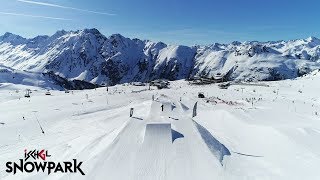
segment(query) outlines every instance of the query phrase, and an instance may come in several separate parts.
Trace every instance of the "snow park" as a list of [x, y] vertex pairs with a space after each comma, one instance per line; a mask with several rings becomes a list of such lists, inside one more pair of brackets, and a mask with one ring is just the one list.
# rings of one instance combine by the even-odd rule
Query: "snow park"
[[[308, 21], [314, 17], [319, 17], [318, 2], [304, 2], [305, 10], [298, 2], [269, 0], [264, 6], [257, 5], [255, 1], [228, 1], [205, 0], [185, 2], [164, 0], [160, 2], [150, 3], [144, 0], [132, 1], [111, 0], [107, 1], [61, 0], [3, 0], [0, 11], [0, 180], [240, 180], [320, 180], [320, 38], [320, 25]], [[291, 24], [293, 18], [299, 24]]]

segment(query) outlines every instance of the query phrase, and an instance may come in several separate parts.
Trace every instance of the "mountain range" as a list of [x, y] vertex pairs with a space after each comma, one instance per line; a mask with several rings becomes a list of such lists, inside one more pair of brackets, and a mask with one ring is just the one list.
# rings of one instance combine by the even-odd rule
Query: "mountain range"
[[180, 45], [168, 45], [162, 42], [153, 42], [148, 40], [132, 39], [116, 34], [107, 37], [94, 28], [74, 31], [59, 31], [51, 36], [39, 36], [29, 39], [10, 33], [6, 33], [0, 37], [0, 83], [10, 82], [19, 84], [36, 85], [44, 87], [59, 88], [63, 87], [73, 89], [91, 88], [96, 85], [105, 84], [111, 85], [135, 81], [146, 82], [151, 80], [163, 78], [171, 80], [186, 79], [198, 76], [211, 78], [218, 74], [224, 74], [227, 81], [264, 81], [290, 79], [298, 77], [320, 68], [320, 40], [314, 37], [287, 41], [278, 41], [260, 42], [256, 41], [244, 42], [235, 41], [229, 44], [216, 43], [209, 45], [184, 46]]

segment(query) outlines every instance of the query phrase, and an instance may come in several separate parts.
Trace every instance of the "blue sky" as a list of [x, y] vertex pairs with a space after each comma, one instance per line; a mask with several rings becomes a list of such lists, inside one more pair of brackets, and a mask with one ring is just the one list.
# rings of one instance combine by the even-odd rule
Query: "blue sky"
[[183, 44], [187, 45], [202, 44], [210, 44], [215, 42], [226, 43], [234, 41], [240, 41], [259, 40], [259, 41], [306, 38], [310, 36], [320, 37], [320, 24], [318, 19], [320, 16], [320, 1], [314, 0], [307, 0], [303, 1], [293, 0], [160, 0], [155, 1], [151, 0], [1, 0], [0, 13], [0, 34], [7, 32], [11, 32], [26, 37], [33, 37], [37, 35], [44, 34], [51, 35], [60, 29], [73, 30], [88, 28], [96, 28], [104, 34], [108, 36], [114, 33], [119, 33], [127, 37], [133, 38], [150, 39], [156, 41], [161, 41], [172, 44]]

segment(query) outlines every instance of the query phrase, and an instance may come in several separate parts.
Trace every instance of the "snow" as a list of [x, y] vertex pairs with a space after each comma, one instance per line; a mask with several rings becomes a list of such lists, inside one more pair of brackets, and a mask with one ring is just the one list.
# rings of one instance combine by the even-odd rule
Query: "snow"
[[[23, 149], [48, 149], [51, 156], [49, 161], [64, 161], [76, 159], [83, 162], [83, 169], [86, 175], [70, 174], [19, 173], [15, 175], [9, 174], [0, 168], [0, 179], [103, 179], [107, 178], [124, 180], [163, 179], [205, 180], [214, 179], [319, 179], [318, 167], [320, 166], [320, 120], [319, 74], [320, 40], [314, 37], [289, 41], [263, 42], [234, 42], [230, 44], [217, 44], [189, 47], [126, 38], [118, 33], [105, 38], [97, 29], [86, 29], [77, 31], [59, 31], [51, 36], [40, 36], [28, 39], [10, 33], [0, 36], [0, 162], [15, 161], [23, 157]], [[69, 80], [81, 80], [99, 84], [103, 83], [109, 85], [108, 92], [106, 87], [89, 90], [77, 90], [67, 93], [47, 75], [46, 71]], [[228, 89], [219, 89], [217, 85], [191, 85], [182, 79], [194, 76], [213, 77], [219, 73], [229, 76], [225, 79], [234, 80]], [[170, 80], [170, 88], [160, 90], [146, 86], [133, 86], [136, 84], [158, 78], [166, 78]], [[197, 116], [192, 118], [193, 106], [198, 101]], [[31, 90], [31, 98], [24, 97], [27, 88]], [[198, 92], [203, 92], [206, 98], [198, 99]], [[129, 108], [134, 108], [133, 116], [129, 117]], [[257, 82], [263, 80], [279, 80], [283, 81]], [[248, 81], [252, 83], [235, 83], [240, 81]], [[51, 96], [44, 95], [50, 89]], [[126, 82], [137, 82], [130, 85]]]
[[48, 72], [52, 72], [70, 80], [82, 80], [88, 82], [93, 82], [98, 84], [105, 83], [112, 85], [136, 81], [145, 82], [156, 79], [163, 78], [171, 80], [176, 80], [183, 79], [195, 76], [204, 76], [210, 78], [218, 73], [229, 74], [227, 79], [234, 80], [256, 81], [265, 80], [278, 80], [295, 78], [320, 68], [320, 40], [314, 37], [289, 41], [261, 42], [254, 41], [250, 42], [234, 42], [230, 44], [220, 44], [216, 43], [206, 46], [194, 46], [190, 47], [181, 45], [168, 45], [161, 42], [155, 42], [144, 40], [126, 38], [119, 34], [114, 34], [108, 37], [105, 36], [96, 29], [84, 29], [75, 31], [59, 31], [51, 36], [38, 36], [32, 39], [28, 39], [9, 33], [0, 36], [0, 64], [4, 66], [20, 70], [25, 70], [38, 73]]
[[[45, 96], [46, 89], [39, 87], [35, 84], [25, 83], [0, 82], [0, 163], [1, 161], [0, 179], [106, 179], [169, 179], [238, 179], [319, 179], [320, 147], [318, 141], [320, 137], [320, 122], [319, 115], [320, 101], [319, 92], [320, 74], [318, 70], [298, 79], [270, 82], [231, 85], [228, 89], [219, 89], [216, 84], [200, 86], [190, 85], [184, 80], [170, 82], [170, 89], [159, 90], [145, 86], [134, 86], [123, 84], [109, 87], [90, 90], [73, 91], [69, 93], [51, 89], [51, 96]], [[75, 158], [83, 162], [82, 168], [87, 175], [73, 174], [20, 173], [13, 175], [5, 172], [5, 162], [23, 158], [24, 148], [31, 149], [48, 149], [51, 156], [49, 161], [67, 161]], [[192, 107], [198, 102], [198, 115], [192, 119]], [[32, 89], [31, 98], [23, 98], [26, 88]], [[200, 100], [197, 96], [198, 92], [204, 92], [205, 98]], [[134, 108], [133, 117], [129, 117], [129, 108]], [[27, 78], [35, 74], [21, 71]], [[38, 119], [45, 132], [43, 135], [37, 121]], [[156, 101], [151, 101], [154, 94]]]
[[23, 85], [36, 87], [40, 87], [48, 89], [60, 89], [61, 87], [49, 81], [48, 80], [47, 78], [40, 73], [35, 72], [23, 71], [14, 69], [4, 66], [0, 64], [0, 83], [7, 84], [9, 83]]

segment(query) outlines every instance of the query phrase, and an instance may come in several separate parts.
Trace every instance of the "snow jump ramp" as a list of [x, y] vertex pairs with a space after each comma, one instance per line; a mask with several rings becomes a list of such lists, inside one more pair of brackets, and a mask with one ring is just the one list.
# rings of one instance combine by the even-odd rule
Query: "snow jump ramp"
[[146, 125], [144, 140], [142, 146], [138, 154], [137, 159], [137, 169], [135, 173], [135, 179], [143, 180], [158, 179], [166, 179], [166, 169], [168, 166], [170, 155], [172, 151], [172, 138], [171, 123], [150, 123]]
[[162, 143], [167, 144], [167, 143], [171, 143], [172, 136], [171, 133], [171, 124], [169, 123], [148, 123], [150, 124], [146, 124], [146, 129], [145, 133], [144, 140], [143, 144], [153, 145], [154, 141], [155, 140], [156, 140], [156, 144]]

